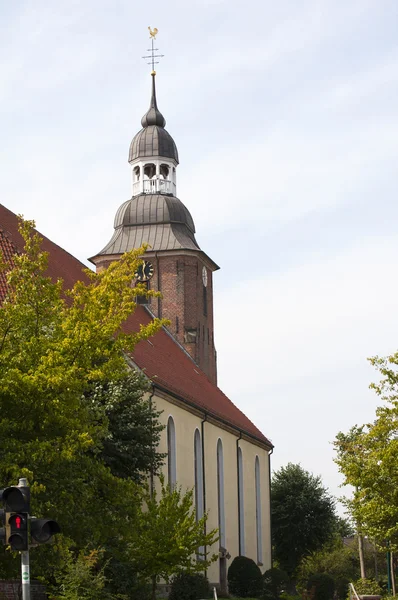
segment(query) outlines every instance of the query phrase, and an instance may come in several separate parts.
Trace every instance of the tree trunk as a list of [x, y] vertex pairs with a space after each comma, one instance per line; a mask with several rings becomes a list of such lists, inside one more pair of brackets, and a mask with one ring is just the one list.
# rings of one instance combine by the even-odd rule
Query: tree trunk
[[360, 567], [361, 579], [366, 579], [365, 564], [364, 559], [364, 555], [363, 538], [362, 534], [358, 532], [358, 547], [359, 553]]
[[153, 576], [152, 579], [152, 600], [156, 600], [156, 588], [157, 590], [156, 576]]
[[390, 566], [391, 576], [392, 590], [392, 594], [395, 598], [396, 594], [396, 584], [395, 577], [394, 558], [394, 554], [392, 550], [390, 553]]

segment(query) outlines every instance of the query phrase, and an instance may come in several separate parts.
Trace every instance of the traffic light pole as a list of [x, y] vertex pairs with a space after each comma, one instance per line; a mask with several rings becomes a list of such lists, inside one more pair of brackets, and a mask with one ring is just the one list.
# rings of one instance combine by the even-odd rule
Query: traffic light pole
[[[31, 600], [30, 589], [30, 569], [29, 554], [29, 550], [21, 552], [21, 568], [22, 590], [22, 600]], [[19, 480], [18, 487], [28, 487], [28, 482], [26, 478], [20, 478]]]
[[29, 551], [22, 551], [21, 554], [21, 565], [22, 587], [22, 600], [31, 600], [30, 589], [30, 583], [29, 560]]

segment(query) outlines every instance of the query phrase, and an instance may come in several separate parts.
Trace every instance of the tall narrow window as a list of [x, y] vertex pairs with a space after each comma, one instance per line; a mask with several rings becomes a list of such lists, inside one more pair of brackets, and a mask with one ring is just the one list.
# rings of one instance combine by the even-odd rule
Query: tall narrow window
[[203, 462], [201, 441], [201, 437], [200, 432], [196, 428], [194, 436], [194, 462], [195, 484], [195, 497], [196, 519], [198, 521], [203, 517], [204, 511], [203, 483]]
[[239, 554], [243, 556], [245, 555], [245, 536], [244, 513], [244, 499], [243, 476], [243, 468], [242, 451], [240, 447], [238, 449], [238, 495], [239, 517]]
[[203, 284], [203, 312], [204, 316], [207, 316], [207, 286], [206, 288]]
[[218, 439], [217, 448], [217, 476], [218, 498], [218, 521], [219, 535], [220, 539], [219, 542], [220, 546], [224, 548], [226, 547], [225, 524], [225, 517], [224, 494], [224, 472], [223, 449], [222, 443], [221, 439]]
[[256, 508], [256, 523], [257, 545], [257, 562], [262, 564], [262, 524], [261, 501], [261, 492], [260, 471], [260, 467], [259, 458], [260, 457], [256, 456], [255, 463], [255, 474]]
[[[197, 428], [194, 435], [194, 464], [195, 486], [195, 502], [196, 520], [198, 521], [204, 516], [204, 482], [203, 459], [202, 451], [201, 434]], [[205, 546], [199, 546], [197, 553], [197, 560], [203, 560], [205, 557]]]
[[168, 463], [168, 483], [172, 489], [176, 484], [176, 446], [175, 427], [173, 418], [170, 416], [168, 420], [167, 427], [167, 441]]

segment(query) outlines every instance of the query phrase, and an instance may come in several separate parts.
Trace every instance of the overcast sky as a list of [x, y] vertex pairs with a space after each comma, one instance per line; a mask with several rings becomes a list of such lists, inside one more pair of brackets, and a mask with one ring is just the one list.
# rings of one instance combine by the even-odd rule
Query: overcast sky
[[319, 475], [335, 496], [342, 493], [331, 444], [337, 432], [372, 419], [378, 400], [367, 386], [377, 376], [365, 358], [394, 352], [398, 348], [397, 284], [398, 26], [398, 0], [153, 0], [149, 3], [126, 0], [0, 0], [0, 201], [15, 212], [36, 220], [38, 229], [82, 261], [98, 252], [112, 236], [114, 215], [119, 205], [131, 196], [128, 147], [150, 102], [150, 69], [142, 58], [149, 46], [147, 26], [159, 28], [157, 46], [164, 57], [157, 68], [158, 103], [180, 153], [176, 193], [194, 215], [199, 245], [222, 269], [215, 274], [215, 330], [220, 386], [275, 444], [274, 469], [292, 461]]

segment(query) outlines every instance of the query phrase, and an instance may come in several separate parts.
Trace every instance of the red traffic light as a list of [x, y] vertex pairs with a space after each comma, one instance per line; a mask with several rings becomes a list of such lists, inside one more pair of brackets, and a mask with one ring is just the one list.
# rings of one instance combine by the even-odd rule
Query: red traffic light
[[25, 515], [20, 514], [16, 513], [16, 514], [11, 515], [9, 519], [9, 523], [12, 531], [17, 530], [25, 529], [27, 524], [27, 520], [25, 516]]
[[7, 540], [6, 538], [6, 543], [10, 544], [11, 548], [15, 550], [23, 551], [28, 549], [28, 513], [12, 513], [8, 520], [8, 527], [9, 535]]

